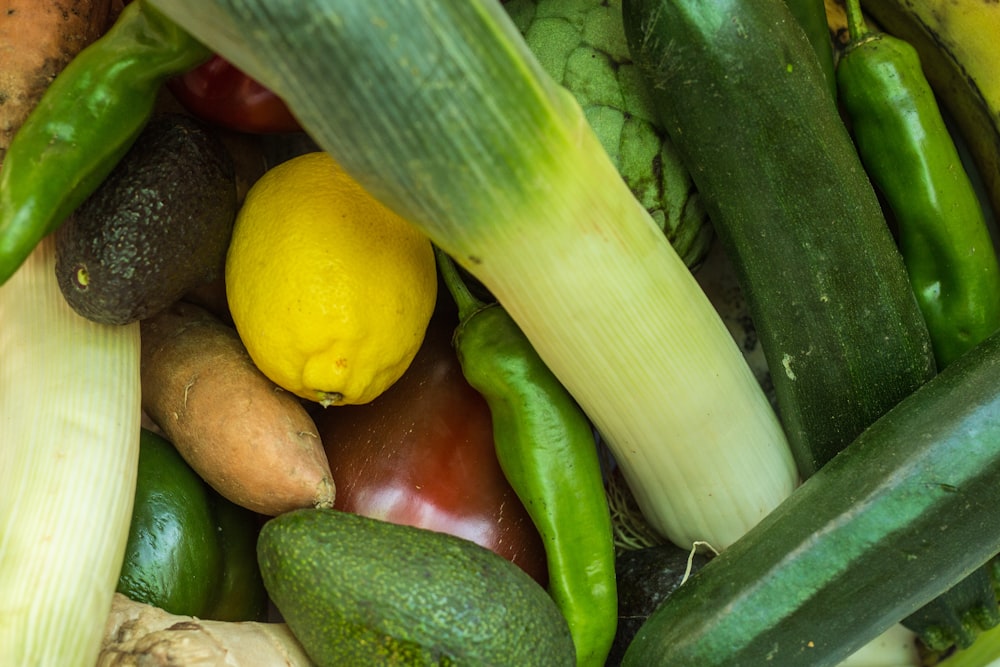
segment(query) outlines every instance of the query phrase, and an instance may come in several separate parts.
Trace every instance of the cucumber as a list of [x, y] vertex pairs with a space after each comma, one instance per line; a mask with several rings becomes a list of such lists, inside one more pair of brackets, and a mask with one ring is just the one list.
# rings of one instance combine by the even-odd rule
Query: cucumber
[[654, 98], [655, 107], [693, 179], [719, 239], [733, 262], [770, 370], [779, 412], [802, 477], [810, 476], [882, 414], [930, 378], [936, 371], [927, 329], [910, 287], [906, 270], [876, 196], [837, 109], [809, 41], [782, 0], [624, 0], [623, 11], [627, 40]]
[[713, 559], [661, 605], [640, 629], [625, 655], [623, 665], [696, 665], [700, 667], [773, 664], [785, 667], [834, 665], [989, 561], [1000, 549], [1000, 414], [1000, 331], [894, 407], [725, 552]]
[[571, 667], [576, 664], [575, 649], [567, 622], [546, 590], [514, 563], [473, 542], [444, 533], [374, 519], [332, 509], [304, 509], [285, 513], [268, 521], [260, 532], [257, 553], [267, 591], [293, 633], [317, 667], [340, 667], [352, 665], [515, 665], [523, 667]]
[[924, 645], [930, 650], [940, 653], [954, 648], [965, 649], [972, 645], [980, 634], [1000, 624], [1000, 612], [992, 574], [992, 563], [978, 569], [944, 593], [902, 620], [902, 625], [917, 634]]

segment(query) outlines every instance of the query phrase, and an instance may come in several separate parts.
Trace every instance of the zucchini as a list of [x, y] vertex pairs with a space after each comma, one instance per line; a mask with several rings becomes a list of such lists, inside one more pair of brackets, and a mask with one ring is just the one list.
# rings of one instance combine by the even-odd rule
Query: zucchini
[[785, 0], [786, 4], [800, 26], [804, 31], [819, 61], [826, 85], [832, 97], [837, 100], [834, 53], [824, 0]]
[[965, 649], [971, 646], [980, 634], [1000, 624], [1000, 615], [992, 573], [992, 565], [988, 563], [959, 582], [947, 591], [902, 620], [902, 625], [917, 634], [928, 649], [937, 652], [943, 652], [953, 648]]
[[782, 0], [624, 0], [623, 9], [627, 41], [653, 95], [653, 103], [693, 179], [723, 248], [732, 260], [771, 373], [777, 403], [801, 476], [809, 477], [881, 415], [936, 373], [929, 335], [908, 281], [906, 270], [876, 196], [837, 109], [809, 41]]
[[1000, 552], [1000, 483], [1000, 331], [896, 405], [735, 544], [707, 564], [653, 613], [640, 629], [625, 655], [624, 665], [696, 665], [700, 667], [773, 664], [785, 667], [833, 665], [961, 580]]

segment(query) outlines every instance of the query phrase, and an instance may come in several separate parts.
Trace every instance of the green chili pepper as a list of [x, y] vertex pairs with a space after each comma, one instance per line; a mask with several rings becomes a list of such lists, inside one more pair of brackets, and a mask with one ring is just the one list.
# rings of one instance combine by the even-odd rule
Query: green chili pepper
[[492, 414], [496, 454], [507, 479], [525, 506], [545, 545], [549, 576], [549, 592], [567, 620], [574, 640], [578, 665], [604, 666], [617, 628], [617, 595], [612, 527], [594, 435], [588, 418], [543, 362], [518, 326], [498, 303], [486, 304], [472, 295], [448, 256], [436, 249], [443, 279], [458, 306], [460, 321], [453, 340], [465, 379], [484, 396]]
[[921, 67], [916, 50], [904, 41], [886, 34], [867, 31], [858, 0], [850, 0], [846, 5], [851, 40], [839, 62], [837, 72], [839, 97], [845, 108], [858, 149], [871, 180], [882, 193], [897, 223], [899, 244], [913, 289], [928, 326], [939, 369], [1000, 328], [1000, 269], [982, 208]]
[[[858, 0], [847, 0], [846, 7], [850, 40], [836, 68], [838, 91], [866, 171], [884, 197], [895, 218], [900, 248], [912, 287], [929, 330], [939, 370], [1000, 329], [1000, 269], [981, 205], [944, 121], [915, 49], [904, 41], [881, 32], [868, 32]], [[901, 622], [919, 635], [925, 644], [937, 650], [970, 644], [978, 633], [997, 624], [996, 601], [988, 566], [983, 566]]]
[[55, 230], [95, 190], [130, 147], [151, 115], [163, 82], [211, 57], [209, 50], [143, 0], [135, 0], [126, 6], [110, 30], [82, 51], [57, 76], [13, 138], [0, 171], [0, 285], [7, 281], [43, 237]]

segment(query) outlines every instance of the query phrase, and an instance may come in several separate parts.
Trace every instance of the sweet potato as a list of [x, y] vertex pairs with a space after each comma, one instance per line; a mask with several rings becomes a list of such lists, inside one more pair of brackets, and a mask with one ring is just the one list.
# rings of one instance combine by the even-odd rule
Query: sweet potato
[[7, 0], [0, 4], [0, 164], [13, 136], [54, 78], [77, 53], [102, 34], [108, 26], [111, 18], [111, 0]]
[[236, 331], [199, 306], [182, 301], [141, 323], [141, 376], [143, 409], [193, 468], [225, 498], [259, 513], [272, 516], [300, 507], [332, 507], [335, 489], [329, 466], [316, 425], [297, 397], [278, 388], [255, 367]]
[[201, 620], [193, 617], [172, 615], [156, 607], [133, 601], [117, 592], [105, 628], [105, 636], [96, 667], [189, 667], [193, 665], [225, 665], [231, 667], [310, 667], [312, 663], [285, 623], [231, 622]]

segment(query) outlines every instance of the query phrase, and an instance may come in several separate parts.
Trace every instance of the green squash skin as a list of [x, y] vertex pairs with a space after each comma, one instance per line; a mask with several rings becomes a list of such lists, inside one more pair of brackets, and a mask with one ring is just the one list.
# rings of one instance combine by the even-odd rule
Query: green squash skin
[[470, 541], [442, 533], [386, 522], [332, 509], [302, 509], [279, 515], [263, 525], [258, 543], [258, 558], [267, 590], [281, 614], [312, 660], [320, 667], [360, 665], [466, 665], [575, 666], [574, 644], [565, 620], [547, 592], [518, 566]]
[[783, 1], [624, 0], [623, 9], [627, 37], [654, 97], [659, 114], [690, 172], [721, 243], [732, 260], [771, 371], [779, 411], [802, 477], [809, 477], [890, 408], [936, 373], [929, 334], [908, 281], [906, 270], [875, 193], [829, 91], [820, 66], [805, 35]]
[[1000, 331], [897, 405], [796, 491], [769, 516], [677, 590], [644, 624], [626, 653], [624, 666], [686, 665], [713, 666], [773, 664], [785, 667], [836, 665], [854, 651], [967, 576], [1000, 551], [1000, 484]]

